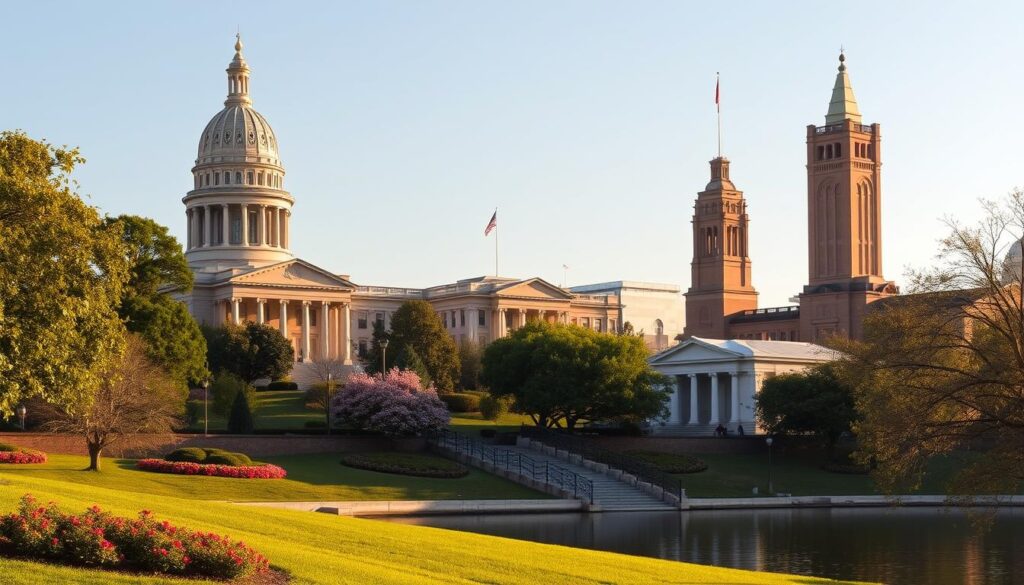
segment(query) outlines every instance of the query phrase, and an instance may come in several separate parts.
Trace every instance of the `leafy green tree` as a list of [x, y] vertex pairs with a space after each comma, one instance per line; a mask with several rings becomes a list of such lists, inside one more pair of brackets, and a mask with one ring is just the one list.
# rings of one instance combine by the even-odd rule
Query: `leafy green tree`
[[[411, 347], [422, 361], [437, 391], [442, 392], [453, 392], [460, 370], [457, 348], [454, 340], [445, 329], [441, 320], [434, 308], [426, 301], [417, 300], [404, 302], [392, 317], [391, 323], [390, 342], [396, 348]], [[392, 345], [388, 346], [388, 354], [392, 352]]]
[[233, 402], [227, 426], [229, 433], [236, 434], [252, 434], [254, 427], [254, 420], [250, 401], [244, 392], [238, 392]]
[[766, 380], [757, 396], [756, 411], [762, 427], [771, 435], [804, 434], [815, 435], [822, 440], [830, 457], [834, 452], [835, 444], [843, 434], [850, 432], [857, 418], [854, 395], [851, 388], [838, 378], [834, 367], [830, 364], [824, 364], [805, 371], [775, 376]]
[[464, 340], [459, 344], [460, 376], [459, 385], [462, 390], [476, 390], [479, 386], [479, 381], [480, 371], [482, 367], [482, 348], [478, 342], [471, 340]]
[[182, 384], [199, 382], [208, 375], [204, 365], [206, 358], [206, 342], [199, 327], [184, 305], [167, 296], [172, 292], [186, 292], [192, 289], [193, 277], [178, 241], [168, 233], [167, 228], [150, 219], [131, 215], [124, 215], [114, 218], [107, 217], [103, 225], [118, 237], [124, 245], [122, 249], [130, 271], [128, 283], [123, 289], [118, 311], [129, 331], [139, 333], [146, 343], [150, 358], [167, 369], [170, 374]]
[[116, 310], [128, 272], [119, 240], [102, 227], [101, 216], [75, 193], [70, 175], [76, 165], [84, 162], [77, 149], [60, 148], [32, 139], [21, 132], [0, 131], [0, 415], [10, 416], [18, 404], [35, 397], [80, 413], [88, 408], [107, 371], [117, 363], [124, 346], [123, 326]]
[[261, 378], [276, 380], [282, 379], [289, 374], [294, 363], [294, 351], [290, 341], [275, 328], [268, 325], [249, 322], [244, 325], [227, 324], [221, 327], [206, 327], [202, 329], [206, 338], [210, 367], [214, 372], [226, 371], [234, 374], [246, 382], [250, 384]]
[[399, 351], [395, 361], [395, 366], [402, 370], [407, 370], [415, 372], [420, 379], [422, 386], [429, 387], [432, 385], [432, 380], [425, 364], [413, 347], [409, 345], [404, 345]]
[[511, 400], [510, 397], [496, 397], [489, 394], [484, 396], [480, 400], [480, 405], [479, 409], [483, 419], [494, 422], [509, 412]]
[[571, 430], [581, 421], [613, 420], [637, 423], [664, 415], [669, 394], [665, 377], [651, 369], [647, 362], [648, 353], [641, 338], [599, 333], [583, 327], [543, 323], [529, 323], [509, 336], [492, 342], [484, 351], [481, 380], [497, 397], [512, 396], [519, 411], [529, 414], [538, 426], [564, 426]]
[[[387, 360], [386, 369], [389, 370], [396, 366], [399, 348], [395, 346], [390, 345], [390, 334], [385, 329], [382, 322], [378, 321], [373, 321], [372, 326], [372, 334], [371, 343], [364, 358], [362, 360], [365, 371], [370, 374], [377, 374], [381, 373], [382, 358]], [[389, 345], [386, 351], [382, 348], [382, 341], [386, 339], [389, 343]], [[424, 385], [429, 384], [424, 381]]]
[[245, 395], [249, 404], [255, 404], [255, 389], [233, 373], [221, 371], [214, 378], [209, 388], [209, 392], [212, 399], [210, 408], [213, 412], [222, 416], [228, 416], [238, 394]]

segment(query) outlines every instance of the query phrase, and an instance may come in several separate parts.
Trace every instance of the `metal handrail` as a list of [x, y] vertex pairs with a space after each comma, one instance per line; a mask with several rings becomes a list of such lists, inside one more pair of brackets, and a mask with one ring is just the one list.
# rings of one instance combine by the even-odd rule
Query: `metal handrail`
[[683, 482], [678, 478], [634, 458], [598, 447], [586, 439], [552, 431], [544, 428], [521, 425], [520, 435], [537, 440], [547, 445], [579, 455], [592, 461], [605, 464], [633, 475], [639, 479], [660, 487], [668, 493], [672, 494], [683, 500]]
[[538, 460], [516, 451], [494, 447], [448, 429], [444, 429], [429, 438], [438, 446], [476, 459], [507, 471], [515, 471], [520, 475], [572, 493], [574, 498], [582, 499], [590, 504], [594, 504], [594, 495], [593, 482], [569, 469], [543, 460]]

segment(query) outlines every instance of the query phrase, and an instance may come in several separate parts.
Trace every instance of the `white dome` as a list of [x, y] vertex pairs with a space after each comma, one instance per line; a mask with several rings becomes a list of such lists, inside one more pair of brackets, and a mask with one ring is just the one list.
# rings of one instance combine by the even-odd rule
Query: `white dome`
[[218, 162], [260, 162], [280, 166], [276, 137], [271, 127], [264, 117], [248, 105], [230, 105], [223, 109], [212, 118], [203, 131], [198, 148], [197, 165]]

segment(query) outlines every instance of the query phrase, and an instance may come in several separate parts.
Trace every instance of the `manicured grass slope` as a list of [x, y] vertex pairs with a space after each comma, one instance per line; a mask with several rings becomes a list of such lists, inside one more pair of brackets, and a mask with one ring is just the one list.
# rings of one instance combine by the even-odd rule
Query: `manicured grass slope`
[[[290, 572], [294, 583], [410, 584], [463, 583], [576, 585], [586, 583], [629, 584], [709, 583], [726, 584], [799, 584], [832, 583], [827, 580], [740, 571], [495, 538], [489, 536], [303, 512], [246, 508], [224, 503], [188, 500], [169, 496], [134, 493], [76, 483], [67, 475], [62, 480], [0, 471], [0, 511], [12, 510], [23, 493], [30, 492], [43, 500], [53, 500], [69, 510], [80, 510], [94, 503], [121, 515], [134, 515], [139, 509], [151, 509], [158, 517], [193, 528], [217, 532], [247, 542], [269, 557], [274, 567]], [[14, 585], [45, 583], [96, 583], [183, 584], [197, 581], [128, 576], [89, 570], [75, 570], [0, 558], [0, 581]]]
[[504, 414], [496, 421], [485, 421], [480, 413], [453, 413], [451, 417], [450, 428], [455, 431], [477, 435], [480, 429], [492, 429], [500, 432], [505, 431], [518, 431], [522, 424], [533, 425], [532, 419], [527, 415], [511, 413]]
[[356, 469], [341, 464], [341, 454], [319, 454], [262, 458], [267, 462], [284, 467], [288, 472], [288, 478], [276, 480], [252, 480], [145, 472], [135, 469], [135, 461], [106, 459], [102, 473], [85, 473], [81, 471], [87, 466], [87, 457], [66, 455], [51, 455], [48, 464], [0, 467], [0, 474], [8, 478], [19, 477], [65, 481], [126, 491], [209, 500], [247, 501], [405, 500], [438, 499], [521, 499], [545, 498], [549, 496], [472, 468], [466, 477], [455, 479], [441, 479], [403, 476]]

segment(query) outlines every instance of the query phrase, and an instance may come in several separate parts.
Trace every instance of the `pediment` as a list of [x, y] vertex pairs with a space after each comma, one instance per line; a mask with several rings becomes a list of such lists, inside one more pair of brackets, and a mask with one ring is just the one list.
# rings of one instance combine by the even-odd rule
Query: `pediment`
[[535, 298], [539, 299], [562, 300], [570, 300], [573, 296], [566, 291], [547, 282], [539, 278], [536, 278], [511, 284], [499, 290], [496, 294], [500, 297]]
[[749, 357], [739, 352], [717, 346], [697, 338], [691, 338], [663, 352], [652, 357], [648, 362], [652, 365], [662, 365], [717, 361]]
[[329, 272], [307, 262], [297, 259], [283, 262], [234, 276], [228, 281], [233, 284], [244, 285], [309, 288], [329, 288], [347, 290], [354, 290], [355, 286], [350, 282]]

